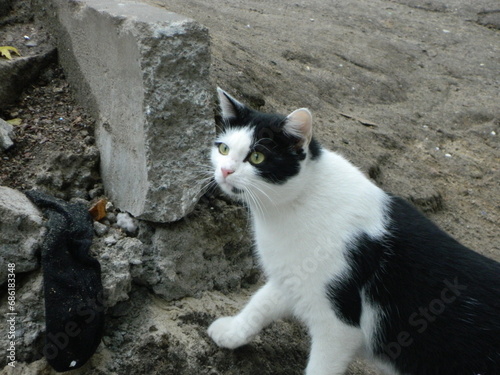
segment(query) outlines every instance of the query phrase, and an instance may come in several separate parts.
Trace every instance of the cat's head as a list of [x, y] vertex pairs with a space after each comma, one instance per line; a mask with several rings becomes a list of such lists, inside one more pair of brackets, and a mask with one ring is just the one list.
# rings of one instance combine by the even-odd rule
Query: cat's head
[[254, 206], [260, 206], [270, 203], [282, 203], [294, 198], [304, 186], [302, 175], [308, 161], [319, 156], [321, 151], [319, 146], [312, 136], [312, 120], [311, 113], [305, 108], [299, 109], [286, 116], [274, 114], [265, 114], [247, 107], [219, 88], [218, 93], [222, 112], [223, 130], [216, 139], [211, 156], [214, 172], [215, 180], [224, 192], [234, 198], [242, 200]]

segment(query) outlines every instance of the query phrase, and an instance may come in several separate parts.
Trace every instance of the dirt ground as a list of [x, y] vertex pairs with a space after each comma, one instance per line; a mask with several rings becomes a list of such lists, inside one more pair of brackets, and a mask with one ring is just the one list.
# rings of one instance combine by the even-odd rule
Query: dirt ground
[[[94, 144], [93, 129], [93, 121], [85, 112], [83, 108], [77, 105], [73, 99], [61, 68], [54, 64], [44, 73], [37, 82], [25, 91], [21, 97], [20, 101], [5, 110], [2, 117], [6, 119], [20, 118], [23, 122], [15, 128], [15, 146], [2, 155], [0, 174], [0, 185], [7, 186], [23, 190], [32, 188], [36, 184], [47, 182], [48, 175], [57, 167], [57, 163], [62, 161], [60, 155], [67, 151], [78, 154], [82, 154], [85, 148]], [[51, 190], [60, 190], [59, 195], [56, 191], [52, 192], [65, 198], [71, 198], [63, 193], [69, 186], [62, 181]], [[53, 161], [53, 167], [47, 166], [47, 161]], [[49, 174], [43, 174], [50, 168]]]

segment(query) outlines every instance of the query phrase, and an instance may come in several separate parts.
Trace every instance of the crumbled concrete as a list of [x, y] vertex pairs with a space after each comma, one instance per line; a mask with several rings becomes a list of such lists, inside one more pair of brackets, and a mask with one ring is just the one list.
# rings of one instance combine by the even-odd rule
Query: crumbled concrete
[[55, 151], [51, 153], [43, 160], [41, 160], [38, 170], [35, 175], [34, 181], [37, 187], [54, 196], [66, 200], [77, 198], [86, 199], [88, 190], [97, 183], [100, 178], [98, 174], [99, 153], [95, 145], [86, 145], [77, 151], [68, 150]]
[[128, 0], [84, 0], [77, 1], [51, 0], [37, 4], [41, 17], [57, 38], [61, 63], [81, 102], [90, 107], [97, 121], [96, 137], [101, 156], [101, 172], [106, 193], [118, 208], [142, 219], [158, 222], [177, 221], [191, 211], [198, 200], [202, 186], [200, 165], [206, 164], [208, 144], [212, 141], [215, 129], [211, 104], [214, 91], [209, 79], [210, 54], [208, 30], [193, 20], [160, 8]]
[[[175, 223], [159, 226], [141, 224], [139, 236], [145, 244], [142, 264], [138, 266], [135, 281], [152, 289], [154, 293], [167, 300], [173, 300], [188, 296], [198, 296], [203, 291], [214, 289], [224, 291], [236, 290], [243, 285], [256, 282], [258, 273], [254, 264], [251, 251], [252, 243], [247, 227], [246, 213], [243, 207], [233, 207], [220, 201], [214, 201], [208, 208], [205, 201], [196, 210], [185, 219]], [[224, 212], [224, 217], [220, 217], [220, 212]]]
[[125, 237], [120, 239], [112, 246], [102, 246], [97, 240], [94, 244], [94, 249], [100, 253], [98, 258], [102, 267], [102, 271], [105, 305], [108, 308], [115, 306], [119, 302], [129, 299], [128, 295], [132, 288], [133, 268], [142, 263], [143, 244], [138, 239], [134, 238]]

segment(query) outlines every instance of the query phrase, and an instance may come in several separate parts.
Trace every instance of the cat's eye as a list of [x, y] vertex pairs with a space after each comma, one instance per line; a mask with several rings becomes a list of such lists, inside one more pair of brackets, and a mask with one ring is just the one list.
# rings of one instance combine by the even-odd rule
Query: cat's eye
[[252, 164], [256, 165], [260, 164], [265, 160], [265, 156], [263, 153], [255, 151], [250, 154], [249, 160]]
[[218, 147], [220, 154], [224, 155], [228, 155], [229, 153], [229, 148], [226, 144], [222, 143], [220, 143]]

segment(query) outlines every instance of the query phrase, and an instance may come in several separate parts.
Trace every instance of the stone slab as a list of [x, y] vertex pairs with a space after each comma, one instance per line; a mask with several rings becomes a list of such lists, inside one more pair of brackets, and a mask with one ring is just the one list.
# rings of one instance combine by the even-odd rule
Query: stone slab
[[96, 138], [101, 157], [101, 173], [106, 193], [118, 208], [142, 219], [157, 222], [169, 222], [179, 220], [192, 210], [197, 202], [202, 189], [202, 165], [208, 164], [208, 146], [213, 138], [215, 130], [211, 103], [214, 91], [209, 78], [210, 56], [208, 30], [193, 20], [157, 7], [129, 0], [52, 0], [37, 2], [37, 13], [57, 38], [60, 61], [79, 100], [90, 109], [97, 121]]

